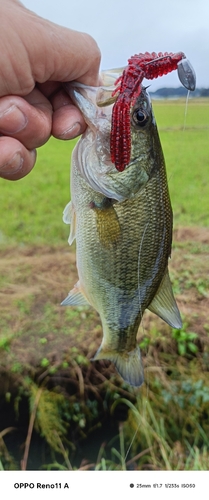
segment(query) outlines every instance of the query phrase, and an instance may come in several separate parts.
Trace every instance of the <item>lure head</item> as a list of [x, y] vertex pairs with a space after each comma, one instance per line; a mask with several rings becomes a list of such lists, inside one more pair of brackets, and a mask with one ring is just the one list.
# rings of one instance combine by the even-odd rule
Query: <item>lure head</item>
[[196, 87], [196, 77], [195, 72], [190, 62], [187, 58], [183, 58], [182, 60], [178, 62], [177, 70], [179, 79], [182, 84], [187, 90], [194, 91]]

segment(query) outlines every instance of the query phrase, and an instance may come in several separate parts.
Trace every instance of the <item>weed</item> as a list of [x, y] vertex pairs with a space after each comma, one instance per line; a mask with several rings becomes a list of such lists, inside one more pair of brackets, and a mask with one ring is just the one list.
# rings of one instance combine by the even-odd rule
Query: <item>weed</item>
[[192, 332], [187, 332], [186, 330], [188, 326], [185, 322], [180, 330], [172, 329], [172, 338], [176, 341], [178, 350], [178, 352], [181, 356], [185, 356], [189, 354], [193, 354], [197, 353], [198, 349], [197, 345], [193, 342], [199, 337], [196, 333]]
[[46, 358], [42, 358], [41, 363], [40, 363], [43, 368], [44, 368], [48, 367], [50, 363], [48, 359]]
[[40, 344], [44, 345], [45, 344], [48, 342], [47, 338], [43, 337], [39, 339]]
[[[28, 389], [29, 393], [29, 397], [30, 411], [32, 413], [35, 406], [36, 412], [34, 423], [35, 429], [41, 433], [52, 448], [57, 451], [60, 451], [60, 443], [59, 438], [64, 436], [66, 433], [66, 426], [60, 417], [60, 406], [63, 404], [64, 398], [61, 394], [57, 394], [44, 388], [40, 388], [35, 385], [31, 380]], [[37, 398], [38, 395], [38, 401], [36, 404]]]
[[[192, 470], [199, 470], [203, 461], [205, 467], [209, 459], [207, 435], [198, 423], [194, 415], [188, 418], [188, 422], [186, 428], [182, 430], [182, 425], [181, 421], [182, 415], [182, 409], [181, 398], [177, 398], [174, 407], [173, 391], [172, 387], [169, 401], [165, 398], [165, 403], [172, 407], [172, 414], [167, 420], [164, 414], [159, 412], [155, 405], [155, 410], [152, 402], [143, 395], [137, 398], [137, 403], [136, 405], [125, 399], [122, 400], [129, 408], [129, 418], [124, 430], [127, 441], [127, 433], [130, 438], [130, 428], [134, 434], [132, 455], [137, 452], [137, 449], [146, 450], [146, 453], [140, 458], [139, 469], [146, 468], [145, 464], [150, 464], [148, 468], [164, 470], [181, 470], [185, 468], [190, 466]], [[188, 406], [193, 407], [193, 401], [186, 398], [185, 402], [188, 412]], [[196, 448], [195, 458], [191, 451]], [[195, 426], [197, 431], [194, 435], [192, 431]], [[197, 465], [198, 454], [199, 452], [199, 462]], [[191, 430], [188, 434], [187, 427]], [[188, 460], [188, 448], [190, 451]]]
[[17, 465], [14, 459], [10, 453], [9, 452], [6, 445], [5, 446], [4, 438], [7, 434], [12, 432], [16, 429], [12, 427], [9, 427], [0, 432], [0, 471], [7, 470], [17, 470]]
[[145, 350], [149, 347], [151, 340], [150, 338], [145, 336], [141, 342], [139, 344], [140, 349], [144, 349]]
[[23, 369], [23, 365], [22, 367], [21, 363], [17, 362], [14, 362], [11, 368], [12, 373], [21, 373]]
[[14, 336], [10, 336], [10, 339], [7, 335], [7, 337], [4, 337], [0, 339], [0, 349], [2, 349], [8, 352], [10, 349], [10, 343], [13, 337]]

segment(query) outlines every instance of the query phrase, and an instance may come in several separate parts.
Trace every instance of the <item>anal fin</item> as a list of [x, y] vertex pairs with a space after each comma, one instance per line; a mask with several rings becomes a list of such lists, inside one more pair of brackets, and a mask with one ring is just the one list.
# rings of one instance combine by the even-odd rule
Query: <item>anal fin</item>
[[168, 269], [167, 269], [155, 296], [148, 308], [152, 312], [156, 314], [167, 323], [174, 328], [179, 329], [182, 327], [182, 322], [179, 310], [174, 297], [171, 283], [170, 278], [168, 273]]

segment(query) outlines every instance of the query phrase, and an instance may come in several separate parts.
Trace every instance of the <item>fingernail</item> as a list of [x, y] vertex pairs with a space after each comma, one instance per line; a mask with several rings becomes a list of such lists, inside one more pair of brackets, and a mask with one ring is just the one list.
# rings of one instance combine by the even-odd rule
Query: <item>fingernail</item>
[[81, 134], [81, 124], [78, 122], [77, 121], [74, 125], [64, 131], [61, 135], [60, 137], [64, 139], [64, 138], [68, 139], [70, 138], [74, 138]]
[[27, 118], [19, 108], [15, 105], [11, 105], [10, 107], [5, 109], [5, 110], [0, 107], [0, 131], [3, 133], [8, 134], [14, 134], [19, 132], [25, 128], [28, 122]]
[[0, 174], [2, 177], [15, 174], [16, 173], [22, 168], [23, 163], [23, 159], [20, 154], [21, 153], [16, 153], [10, 161], [5, 164], [1, 167], [0, 168]]

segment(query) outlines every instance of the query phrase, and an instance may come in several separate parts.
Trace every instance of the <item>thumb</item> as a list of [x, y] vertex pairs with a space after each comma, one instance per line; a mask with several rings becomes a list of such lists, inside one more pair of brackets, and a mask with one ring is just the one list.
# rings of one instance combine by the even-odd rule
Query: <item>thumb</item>
[[88, 34], [79, 32], [56, 25], [47, 21], [43, 22], [44, 33], [43, 34], [45, 51], [44, 52], [45, 67], [41, 67], [40, 58], [43, 53], [43, 42], [39, 48], [40, 52], [38, 56], [38, 60], [34, 61], [34, 53], [31, 54], [33, 71], [37, 82], [42, 83], [51, 80], [61, 82], [76, 80], [86, 84], [96, 86], [99, 82], [99, 68], [101, 56], [100, 51], [95, 40]]
[[65, 81], [78, 80], [88, 85], [97, 85], [100, 60], [100, 51], [94, 39], [89, 35], [60, 26], [38, 16], [26, 8], [16, 0], [1, 0], [0, 5], [0, 16], [3, 20], [1, 37], [2, 43], [2, 48], [0, 56], [0, 96], [12, 94], [24, 96], [30, 93], [33, 89], [36, 83], [44, 83], [50, 81], [60, 82]]

